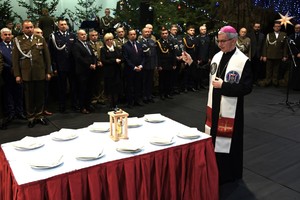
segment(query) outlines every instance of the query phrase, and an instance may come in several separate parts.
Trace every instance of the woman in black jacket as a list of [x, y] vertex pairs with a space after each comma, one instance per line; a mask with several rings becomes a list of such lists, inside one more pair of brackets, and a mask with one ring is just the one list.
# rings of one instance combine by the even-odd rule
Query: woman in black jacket
[[104, 42], [105, 44], [103, 48], [102, 46], [101, 53], [101, 60], [103, 65], [104, 73], [104, 92], [107, 97], [110, 104], [110, 108], [113, 109], [117, 106], [118, 98], [121, 91], [122, 84], [121, 77], [121, 64], [123, 60], [121, 51], [117, 48], [115, 48], [113, 38], [114, 38], [112, 33], [108, 33], [104, 35]]

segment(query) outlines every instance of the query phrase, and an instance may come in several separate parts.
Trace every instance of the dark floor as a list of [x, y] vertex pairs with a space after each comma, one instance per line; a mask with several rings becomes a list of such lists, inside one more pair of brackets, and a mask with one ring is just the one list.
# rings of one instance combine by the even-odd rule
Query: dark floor
[[[252, 93], [245, 98], [245, 125], [244, 148], [244, 176], [243, 181], [225, 185], [220, 188], [220, 195], [222, 200], [250, 200], [254, 199], [279, 200], [296, 200], [300, 199], [300, 106], [293, 103], [299, 102], [300, 98], [300, 92], [290, 91], [287, 99], [287, 92], [285, 88], [263, 88], [255, 87]], [[191, 127], [196, 127], [203, 132], [207, 94], [207, 90], [203, 90], [199, 92], [190, 92], [186, 94], [177, 95], [174, 99], [162, 101], [156, 98], [156, 103], [130, 109], [124, 109], [132, 116], [140, 117], [148, 113], [161, 113], [166, 116]], [[31, 129], [27, 128], [27, 121], [16, 120], [5, 130], [0, 131], [0, 144], [20, 139], [27, 135], [36, 136], [48, 134], [61, 128], [78, 128], [85, 127], [96, 121], [108, 121], [107, 108], [97, 105], [96, 112], [86, 115], [76, 113], [70, 110], [67, 114], [56, 113], [52, 116], [48, 118], [51, 123], [47, 126], [37, 125]], [[50, 110], [55, 112], [56, 108], [53, 104]], [[286, 102], [292, 102], [290, 108]]]

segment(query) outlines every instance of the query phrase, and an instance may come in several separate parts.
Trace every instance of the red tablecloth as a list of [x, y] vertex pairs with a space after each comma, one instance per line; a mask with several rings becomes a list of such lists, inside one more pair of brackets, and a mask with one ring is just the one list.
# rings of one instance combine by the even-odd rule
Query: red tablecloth
[[183, 145], [177, 146], [154, 152], [129, 158], [106, 163], [60, 175], [51, 178], [22, 185], [17, 184], [2, 149], [0, 149], [0, 179], [1, 199], [6, 200], [18, 199], [19, 200], [39, 200], [43, 199], [56, 200], [72, 199], [73, 200], [86, 200], [90, 199], [95, 200], [99, 199], [110, 200], [126, 199], [133, 200], [149, 200], [153, 199], [158, 200], [162, 199], [167, 200], [179, 199], [194, 200], [216, 200], [219, 198], [218, 185], [218, 172], [211, 138]]

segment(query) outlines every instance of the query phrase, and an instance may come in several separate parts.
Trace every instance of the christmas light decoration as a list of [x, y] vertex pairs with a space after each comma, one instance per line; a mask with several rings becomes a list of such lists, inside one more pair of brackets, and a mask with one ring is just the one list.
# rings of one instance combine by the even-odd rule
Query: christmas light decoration
[[288, 12], [284, 15], [283, 16], [280, 12], [279, 14], [281, 18], [282, 19], [275, 20], [278, 21], [282, 24], [280, 25], [284, 25], [286, 29], [287, 24], [289, 24], [294, 25], [289, 21], [294, 17], [290, 17], [289, 14], [289, 12]]
[[300, 1], [298, 0], [254, 0], [253, 2], [255, 6], [259, 6], [260, 7], [274, 9], [274, 11], [282, 13], [286, 13], [289, 12], [291, 16], [294, 16], [294, 20], [296, 20], [299, 24], [300, 22]]

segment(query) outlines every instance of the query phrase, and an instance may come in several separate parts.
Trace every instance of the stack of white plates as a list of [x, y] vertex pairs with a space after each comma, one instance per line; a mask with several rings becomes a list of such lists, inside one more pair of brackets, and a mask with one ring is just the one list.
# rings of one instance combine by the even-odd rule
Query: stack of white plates
[[57, 131], [50, 134], [53, 140], [60, 141], [65, 141], [74, 139], [78, 137], [77, 130], [71, 129], [65, 129], [63, 128], [59, 131]]
[[13, 147], [14, 145], [15, 149], [22, 150], [29, 150], [38, 148], [44, 145], [45, 144], [38, 139], [34, 137], [27, 136], [22, 139], [13, 143]]
[[110, 128], [110, 126], [109, 122], [94, 122], [93, 124], [88, 127], [90, 131], [95, 132], [108, 132]]
[[145, 121], [153, 123], [158, 123], [163, 122], [165, 121], [165, 117], [160, 114], [148, 114], [144, 116]]

